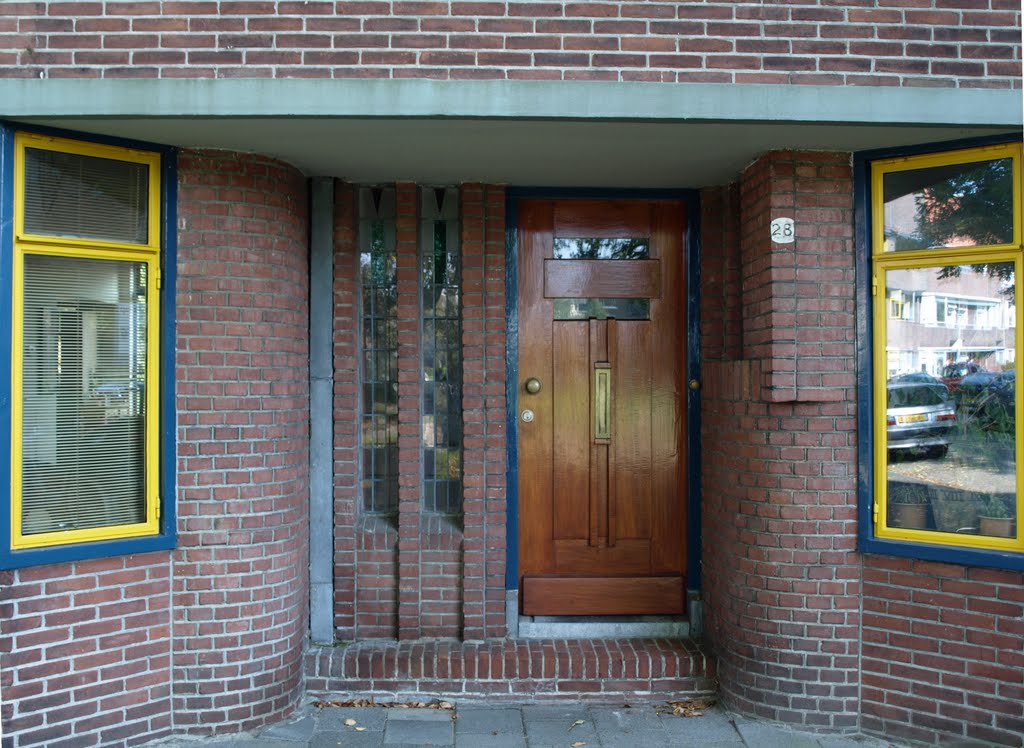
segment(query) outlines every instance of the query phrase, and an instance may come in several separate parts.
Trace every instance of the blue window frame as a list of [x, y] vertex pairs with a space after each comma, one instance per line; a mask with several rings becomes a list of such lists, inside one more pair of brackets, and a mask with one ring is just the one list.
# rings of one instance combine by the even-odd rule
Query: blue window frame
[[1024, 395], [1016, 390], [1018, 352], [1024, 344], [1024, 326], [1016, 299], [1016, 280], [1024, 267], [1022, 142], [1004, 138], [857, 154], [855, 158], [858, 268], [859, 475], [860, 547], [862, 551], [997, 568], [1024, 569], [1024, 473], [1024, 421], [1017, 419]]
[[0, 284], [0, 334], [7, 342], [0, 351], [0, 454], [0, 474], [10, 489], [0, 513], [0, 568], [11, 568], [172, 548], [175, 542], [174, 416], [173, 381], [175, 175], [173, 150], [144, 144], [82, 138], [66, 133], [23, 129], [0, 124]]

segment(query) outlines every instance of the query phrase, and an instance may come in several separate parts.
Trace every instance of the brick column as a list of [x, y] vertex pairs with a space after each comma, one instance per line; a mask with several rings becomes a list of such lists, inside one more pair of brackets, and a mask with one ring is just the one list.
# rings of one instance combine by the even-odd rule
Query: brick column
[[422, 486], [421, 431], [421, 388], [422, 368], [420, 338], [420, 307], [419, 232], [416, 185], [400, 182], [396, 187], [396, 216], [398, 348], [399, 489], [398, 518], [398, 638], [403, 639], [419, 639], [421, 630], [420, 607]]
[[284, 717], [294, 708], [301, 693], [301, 657], [306, 639], [308, 614], [308, 288], [307, 187], [302, 174], [287, 165], [259, 156], [223, 152], [185, 151], [180, 156], [176, 388], [178, 416], [179, 545], [172, 564], [174, 728], [199, 733], [226, 728], [247, 730]]
[[499, 187], [464, 184], [462, 225], [464, 312], [463, 324], [465, 449], [464, 636], [470, 640], [505, 635], [504, 604], [506, 480], [505, 436], [506, 432], [505, 393], [505, 235], [504, 190]]
[[[712, 192], [704, 225], [720, 228], [705, 234], [703, 248], [706, 288], [724, 299], [742, 298], [742, 345], [737, 345], [740, 321], [726, 309], [724, 327], [706, 324], [705, 387], [702, 395], [704, 584], [708, 605], [707, 631], [718, 652], [722, 698], [740, 712], [810, 727], [855, 729], [858, 717], [860, 560], [856, 553], [856, 446], [854, 358], [855, 333], [852, 180], [848, 154], [771, 152], [752, 164], [740, 178], [739, 205]], [[797, 222], [795, 243], [774, 244], [768, 231], [772, 218], [791, 217]], [[730, 220], [739, 228], [740, 289], [730, 272], [737, 249], [731, 244]], [[722, 311], [707, 311], [711, 319], [722, 318]], [[705, 308], [718, 300], [705, 298]]]

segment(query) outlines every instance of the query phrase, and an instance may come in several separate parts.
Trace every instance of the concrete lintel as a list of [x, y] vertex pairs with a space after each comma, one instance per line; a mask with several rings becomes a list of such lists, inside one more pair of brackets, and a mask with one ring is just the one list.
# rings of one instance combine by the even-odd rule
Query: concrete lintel
[[1021, 90], [998, 89], [881, 87], [687, 83], [676, 84], [569, 81], [436, 81], [432, 80], [290, 79], [118, 79], [0, 79], [0, 118], [96, 117], [199, 118], [207, 117], [444, 118], [599, 120], [628, 121], [755, 122], [1016, 127], [1024, 124]]

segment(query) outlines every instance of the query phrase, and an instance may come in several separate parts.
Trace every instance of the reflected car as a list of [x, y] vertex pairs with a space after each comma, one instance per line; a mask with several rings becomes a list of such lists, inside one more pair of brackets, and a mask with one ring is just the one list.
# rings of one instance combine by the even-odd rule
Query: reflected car
[[951, 435], [957, 423], [956, 407], [946, 386], [942, 381], [924, 374], [912, 374], [891, 378], [887, 384], [887, 446], [890, 451], [923, 452], [934, 457], [942, 457], [947, 453]]
[[968, 425], [985, 431], [1011, 434], [1015, 433], [1015, 371], [1008, 371], [997, 375], [974, 403], [968, 414]]
[[945, 366], [942, 373], [942, 381], [946, 386], [950, 393], [955, 393], [963, 379], [968, 375], [985, 371], [984, 367], [972, 361], [962, 361]]
[[985, 392], [996, 380], [999, 375], [994, 372], [982, 370], [967, 375], [960, 381], [953, 395], [957, 405], [968, 411], [972, 410], [977, 402]]

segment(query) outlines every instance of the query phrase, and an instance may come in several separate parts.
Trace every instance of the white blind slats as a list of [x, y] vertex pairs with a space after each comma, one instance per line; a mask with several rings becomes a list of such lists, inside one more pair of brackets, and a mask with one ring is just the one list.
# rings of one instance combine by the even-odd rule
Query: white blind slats
[[24, 258], [22, 533], [30, 534], [145, 522], [145, 431], [144, 384], [146, 376], [147, 267], [145, 262], [26, 254]]
[[24, 228], [30, 234], [77, 238], [133, 244], [147, 244], [148, 238], [149, 166], [141, 163], [33, 148], [25, 148]]

